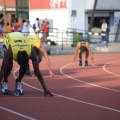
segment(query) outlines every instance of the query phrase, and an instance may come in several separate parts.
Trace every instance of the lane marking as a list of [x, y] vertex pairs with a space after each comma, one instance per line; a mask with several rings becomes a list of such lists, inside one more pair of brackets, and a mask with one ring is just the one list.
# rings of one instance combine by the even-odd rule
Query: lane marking
[[60, 73], [67, 77], [68, 78], [72, 79], [79, 82], [91, 85], [92, 86], [98, 87], [104, 89], [110, 90], [116, 92], [120, 92], [120, 90], [113, 89], [101, 86], [91, 83], [87, 82], [84, 81], [76, 78], [74, 78], [68, 75], [63, 72], [63, 69], [69, 65], [73, 63], [70, 63], [60, 68]]
[[[66, 99], [76, 102], [82, 103], [93, 106], [106, 109], [109, 110], [120, 113], [120, 110], [115, 109], [103, 106], [92, 103], [87, 102], [79, 100], [69, 97], [58, 94], [54, 93], [52, 93], [52, 94], [60, 97]], [[22, 82], [23, 84], [33, 89], [38, 90], [43, 92], [43, 90], [30, 85], [24, 82]]]
[[118, 76], [120, 77], [120, 75], [118, 74], [116, 74], [107, 70], [106, 67], [108, 64], [118, 62], [120, 61], [113, 61], [115, 62], [110, 62], [103, 65], [103, 70], [108, 73], [113, 75]]
[[[96, 104], [92, 103], [79, 100], [69, 97], [65, 96], [59, 94], [53, 93], [53, 95], [59, 96], [59, 97], [73, 101], [85, 104], [97, 107], [105, 109], [116, 112], [120, 113], [120, 110], [115, 109], [104, 106], [103, 106]], [[30, 85], [24, 82], [22, 82], [23, 84], [33, 89], [38, 90], [43, 92], [43, 90]], [[16, 80], [17, 76], [15, 75], [16, 71], [18, 71], [19, 68], [17, 69], [13, 72], [13, 76]]]
[[4, 107], [0, 106], [0, 110], [1, 109], [14, 114], [20, 116], [29, 120], [37, 120], [37, 119], [27, 116], [17, 112]]
[[[69, 100], [81, 103], [89, 105], [94, 106], [105, 109], [120, 113], [120, 110], [115, 109], [103, 106], [91, 103], [83, 101], [82, 101], [72, 98], [58, 94], [54, 93], [53, 94], [60, 97], [65, 98]], [[37, 120], [33, 118], [27, 116], [14, 111], [1, 106], [0, 105], [0, 109], [2, 109], [12, 113], [20, 116], [26, 118], [30, 120]], [[107, 88], [93, 84], [86, 82], [85, 82], [81, 80], [80, 81], [80, 82], [84, 82], [83, 83], [92, 85], [98, 87], [105, 89], [112, 90], [113, 91], [117, 91], [113, 89], [111, 89]], [[22, 82], [24, 84], [30, 87], [31, 88], [41, 91], [44, 91], [41, 89], [39, 89], [30, 85], [26, 84], [28, 83]], [[17, 69], [14, 71], [13, 70], [13, 74], [14, 78], [16, 78], [15, 74], [16, 70], [17, 72], [19, 68]], [[67, 76], [72, 79], [70, 76], [66, 75], [65, 76]], [[116, 92], [120, 92], [120, 91], [117, 90], [118, 91]], [[78, 82], [78, 79], [74, 79], [77, 80]], [[110, 59], [109, 57], [108, 59]], [[64, 73], [62, 74], [64, 75]], [[61, 69], [60, 70], [61, 72]]]

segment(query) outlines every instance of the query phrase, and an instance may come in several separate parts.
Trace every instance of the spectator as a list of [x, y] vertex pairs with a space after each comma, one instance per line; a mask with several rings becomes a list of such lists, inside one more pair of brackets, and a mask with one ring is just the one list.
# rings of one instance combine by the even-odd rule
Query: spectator
[[31, 25], [29, 20], [25, 20], [23, 24], [23, 26], [22, 33], [26, 35], [29, 35], [30, 30], [30, 26], [31, 27], [33, 26]]
[[101, 38], [100, 42], [103, 43], [101, 42], [106, 41], [107, 28], [108, 28], [107, 24], [105, 20], [106, 19], [103, 19], [101, 27]]
[[6, 34], [12, 32], [12, 25], [11, 27], [9, 23], [7, 23], [5, 30]]
[[49, 35], [49, 22], [47, 22], [48, 31], [47, 34], [47, 38]]
[[34, 25], [33, 23], [33, 28], [35, 32], [36, 33], [40, 32], [40, 23], [39, 18], [36, 18]]
[[47, 40], [49, 29], [48, 31], [49, 27], [49, 22], [47, 21], [46, 23], [45, 20], [42, 26], [42, 32], [43, 30], [42, 39], [44, 42], [47, 42]]
[[2, 23], [4, 22], [0, 23], [0, 36], [3, 36], [4, 30], [4, 23]]
[[19, 27], [20, 29], [20, 24], [18, 23], [18, 19], [16, 18], [15, 17], [13, 26], [14, 32], [17, 32], [18, 30]]
[[44, 21], [47, 22], [48, 22], [48, 19], [46, 17]]

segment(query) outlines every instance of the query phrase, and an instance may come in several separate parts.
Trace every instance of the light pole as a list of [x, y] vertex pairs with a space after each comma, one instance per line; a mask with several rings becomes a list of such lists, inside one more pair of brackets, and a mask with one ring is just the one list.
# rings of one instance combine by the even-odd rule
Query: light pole
[[93, 24], [94, 18], [94, 14], [96, 10], [97, 0], [95, 0], [92, 13], [90, 23], [89, 31], [91, 32], [91, 31]]

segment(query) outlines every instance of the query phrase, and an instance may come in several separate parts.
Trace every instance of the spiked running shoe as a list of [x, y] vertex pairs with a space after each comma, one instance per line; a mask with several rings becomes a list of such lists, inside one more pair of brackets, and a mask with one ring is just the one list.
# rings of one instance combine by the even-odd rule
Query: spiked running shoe
[[19, 93], [20, 95], [24, 94], [24, 90], [21, 82], [17, 82], [16, 85], [16, 89]]
[[85, 61], [85, 66], [88, 66], [88, 60]]
[[83, 61], [79, 60], [79, 66], [82, 66], [82, 62]]
[[8, 94], [8, 82], [3, 82], [2, 85], [2, 89], [1, 90], [2, 94]]

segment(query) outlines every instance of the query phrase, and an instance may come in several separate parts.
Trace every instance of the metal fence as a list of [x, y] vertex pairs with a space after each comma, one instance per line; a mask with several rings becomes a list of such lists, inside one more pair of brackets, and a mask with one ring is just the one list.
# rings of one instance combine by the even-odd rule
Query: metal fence
[[[84, 35], [87, 35], [86, 38], [87, 39], [89, 43], [97, 43], [101, 42], [101, 35], [103, 34], [96, 32], [90, 32], [78, 29], [73, 29], [69, 28], [65, 31], [61, 31], [61, 30], [54, 28], [50, 28], [54, 30], [52, 31], [54, 32], [50, 33], [49, 34], [48, 40], [49, 38], [50, 40], [55, 42], [59, 45], [65, 44], [66, 45], [70, 45], [74, 47], [75, 45], [76, 47], [76, 43], [81, 39], [84, 38]], [[111, 42], [109, 43], [116, 42], [120, 42], [120, 33], [107, 33], [106, 34], [105, 40], [107, 43]], [[118, 34], [117, 37], [118, 36], [116, 40], [116, 35], [117, 34]]]

